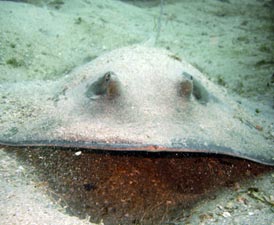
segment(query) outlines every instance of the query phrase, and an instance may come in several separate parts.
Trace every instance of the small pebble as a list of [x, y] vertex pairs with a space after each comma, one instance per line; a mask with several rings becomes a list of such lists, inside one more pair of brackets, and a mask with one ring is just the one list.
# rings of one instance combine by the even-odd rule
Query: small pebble
[[226, 218], [229, 217], [231, 217], [231, 214], [228, 212], [226, 211], [222, 213], [222, 216]]
[[79, 151], [75, 152], [76, 157], [77, 156], [79, 156], [83, 153], [80, 151]]
[[222, 207], [224, 206], [219, 205], [216, 206], [221, 210], [225, 209]]
[[263, 127], [259, 125], [256, 125], [255, 128], [260, 131], [263, 131]]
[[19, 166], [17, 170], [15, 171], [18, 173], [20, 173], [24, 171], [25, 170], [23, 166]]
[[235, 207], [233, 203], [234, 202], [228, 202], [226, 206], [224, 207], [227, 209], [233, 209]]

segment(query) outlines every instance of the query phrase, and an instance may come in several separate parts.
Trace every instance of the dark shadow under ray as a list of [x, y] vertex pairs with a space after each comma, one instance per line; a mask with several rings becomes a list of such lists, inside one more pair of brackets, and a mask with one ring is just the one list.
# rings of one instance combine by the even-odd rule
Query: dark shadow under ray
[[90, 216], [92, 222], [99, 222], [102, 218], [105, 224], [157, 224], [175, 220], [179, 217], [187, 217], [190, 209], [203, 198], [214, 198], [216, 191], [225, 188], [229, 188], [233, 191], [235, 183], [255, 177], [271, 169], [271, 168], [245, 160], [219, 155], [180, 153], [115, 152], [111, 151], [89, 151], [82, 149], [74, 149], [66, 150], [59, 148], [31, 148], [29, 149], [8, 149], [9, 154], [15, 154], [19, 160], [32, 167], [40, 179], [42, 184], [47, 187], [49, 196], [67, 208], [68, 213], [83, 218]]

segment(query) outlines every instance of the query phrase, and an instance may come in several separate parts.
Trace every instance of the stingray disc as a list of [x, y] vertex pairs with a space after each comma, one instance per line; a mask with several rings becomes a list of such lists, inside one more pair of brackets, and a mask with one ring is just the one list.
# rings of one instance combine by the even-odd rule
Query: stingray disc
[[266, 138], [263, 132], [256, 129], [253, 118], [243, 106], [226, 95], [225, 91], [212, 83], [195, 68], [183, 60], [179, 60], [168, 51], [137, 46], [118, 49], [103, 55], [56, 81], [35, 81], [1, 85], [0, 136], [1, 145], [78, 147], [94, 149], [193, 152], [204, 152], [231, 155], [249, 159], [266, 164], [274, 165], [273, 139]]

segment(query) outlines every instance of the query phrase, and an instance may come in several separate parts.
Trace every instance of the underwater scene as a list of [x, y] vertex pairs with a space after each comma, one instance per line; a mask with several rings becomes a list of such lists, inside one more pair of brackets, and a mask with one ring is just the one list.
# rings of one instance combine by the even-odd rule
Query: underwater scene
[[274, 225], [274, 17], [274, 0], [268, 0], [27, 0], [0, 0], [0, 209], [1, 224], [45, 224], [148, 225], [161, 224], [174, 225], [215, 224], [257, 224]]

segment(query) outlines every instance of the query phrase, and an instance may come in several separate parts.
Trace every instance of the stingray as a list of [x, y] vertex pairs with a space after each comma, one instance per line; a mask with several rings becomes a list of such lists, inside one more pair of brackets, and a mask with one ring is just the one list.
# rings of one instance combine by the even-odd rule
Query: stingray
[[260, 119], [253, 115], [246, 106], [228, 95], [225, 89], [216, 85], [208, 79], [197, 69], [185, 61], [165, 50], [138, 46], [132, 46], [114, 50], [100, 56], [89, 63], [75, 69], [58, 80], [50, 81], [30, 81], [1, 84], [0, 135], [0, 144], [6, 146], [54, 146], [106, 150], [143, 151], [156, 152], [160, 151], [206, 153], [221, 154], [239, 157], [265, 164], [274, 165], [273, 138], [269, 137], [264, 130], [259, 129]]

